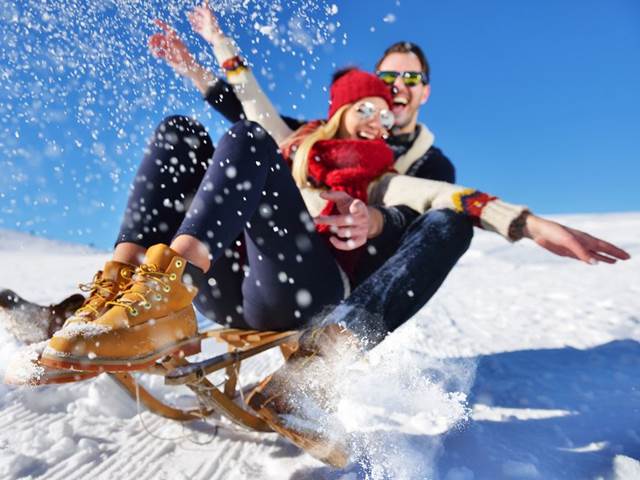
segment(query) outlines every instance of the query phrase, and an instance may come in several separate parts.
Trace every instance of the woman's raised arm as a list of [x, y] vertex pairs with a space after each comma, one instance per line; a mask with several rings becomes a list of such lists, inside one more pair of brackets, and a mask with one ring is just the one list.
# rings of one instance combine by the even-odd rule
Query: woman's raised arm
[[259, 123], [279, 144], [293, 132], [282, 119], [274, 106], [264, 93], [244, 59], [240, 56], [239, 51], [233, 40], [225, 36], [207, 2], [195, 8], [187, 15], [194, 31], [201, 35], [206, 41], [212, 45], [216, 58], [226, 74], [228, 83], [232, 85], [237, 96], [241, 102], [247, 119]]

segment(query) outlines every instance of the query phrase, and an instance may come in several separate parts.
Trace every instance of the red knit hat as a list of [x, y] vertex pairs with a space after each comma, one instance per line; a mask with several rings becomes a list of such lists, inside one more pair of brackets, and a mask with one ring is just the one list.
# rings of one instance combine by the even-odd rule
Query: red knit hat
[[332, 83], [330, 91], [330, 105], [328, 115], [330, 119], [343, 105], [353, 103], [365, 97], [380, 97], [384, 99], [390, 108], [393, 102], [390, 88], [381, 80], [373, 74], [354, 68], [345, 73]]

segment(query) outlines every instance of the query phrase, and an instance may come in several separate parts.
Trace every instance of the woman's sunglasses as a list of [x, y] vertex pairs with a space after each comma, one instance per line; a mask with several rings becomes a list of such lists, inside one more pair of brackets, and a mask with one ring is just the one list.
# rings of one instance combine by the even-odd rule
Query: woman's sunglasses
[[361, 118], [366, 121], [370, 120], [374, 118], [376, 114], [379, 114], [380, 122], [384, 129], [389, 130], [393, 127], [395, 120], [394, 114], [390, 110], [386, 109], [378, 110], [374, 104], [370, 102], [366, 101], [357, 106], [356, 111]]
[[429, 83], [428, 73], [416, 71], [407, 71], [403, 72], [393, 71], [379, 71], [375, 73], [386, 85], [393, 85], [396, 79], [400, 76], [404, 84], [409, 87], [417, 86], [418, 84], [422, 83], [426, 85]]

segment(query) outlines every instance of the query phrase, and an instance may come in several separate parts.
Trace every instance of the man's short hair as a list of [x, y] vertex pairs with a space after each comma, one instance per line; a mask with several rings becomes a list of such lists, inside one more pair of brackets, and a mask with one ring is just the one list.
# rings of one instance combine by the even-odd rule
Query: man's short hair
[[423, 50], [416, 44], [411, 42], [401, 41], [394, 44], [387, 48], [376, 64], [376, 71], [379, 70], [380, 65], [387, 56], [392, 53], [413, 53], [419, 59], [422, 70], [427, 76], [429, 79], [430, 71], [429, 64]]

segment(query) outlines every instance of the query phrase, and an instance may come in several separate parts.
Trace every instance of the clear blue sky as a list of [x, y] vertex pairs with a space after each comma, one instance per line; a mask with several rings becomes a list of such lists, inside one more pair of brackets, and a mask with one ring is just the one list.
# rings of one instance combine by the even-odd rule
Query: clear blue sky
[[[396, 40], [411, 40], [423, 46], [432, 65], [432, 96], [420, 117], [436, 134], [436, 143], [456, 165], [460, 184], [476, 187], [544, 213], [640, 211], [640, 3], [636, 0], [494, 1], [460, 0], [452, 1], [390, 0], [317, 2], [308, 0], [281, 2], [259, 0], [243, 11], [225, 15], [221, 23], [233, 32], [270, 95], [283, 112], [310, 118], [325, 116], [327, 86], [333, 67], [354, 64], [371, 69], [383, 49]], [[52, 237], [109, 247], [114, 239], [126, 198], [126, 191], [149, 134], [164, 115], [184, 112], [197, 116], [217, 138], [226, 124], [200, 100], [196, 92], [146, 52], [146, 37], [154, 30], [150, 20], [157, 15], [174, 24], [205, 62], [212, 62], [203, 42], [189, 34], [182, 12], [195, 1], [168, 0], [143, 6], [120, 0], [101, 1], [77, 0], [0, 0], [0, 228], [18, 229]], [[267, 14], [280, 2], [279, 19], [296, 15], [304, 21], [307, 33], [323, 27], [326, 41], [310, 54], [299, 46], [281, 49], [255, 29], [255, 23], [268, 24]], [[286, 22], [279, 23], [281, 39], [293, 30]], [[240, 1], [226, 0], [212, 3], [225, 7]], [[322, 22], [334, 24], [329, 34]]]

